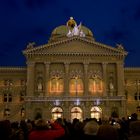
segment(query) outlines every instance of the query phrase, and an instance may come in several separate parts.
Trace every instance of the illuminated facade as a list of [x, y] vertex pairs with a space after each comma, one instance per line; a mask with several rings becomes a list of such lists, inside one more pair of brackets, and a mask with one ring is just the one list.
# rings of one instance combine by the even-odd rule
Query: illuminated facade
[[27, 67], [0, 67], [0, 119], [4, 119], [7, 118], [11, 120], [18, 120], [27, 118], [34, 119], [41, 117], [47, 119], [55, 119], [59, 117], [65, 118], [69, 120], [76, 118], [82, 120], [86, 118], [101, 118], [113, 116], [116, 117], [121, 117], [129, 115], [134, 112], [139, 112], [140, 88], [140, 68], [124, 68], [124, 61], [127, 54], [122, 45], [117, 45], [115, 48], [95, 41], [93, 34], [88, 28], [80, 24], [78, 26], [75, 20], [71, 18], [66, 25], [62, 25], [54, 29], [48, 42], [48, 44], [37, 46], [31, 42], [23, 52], [27, 61]]

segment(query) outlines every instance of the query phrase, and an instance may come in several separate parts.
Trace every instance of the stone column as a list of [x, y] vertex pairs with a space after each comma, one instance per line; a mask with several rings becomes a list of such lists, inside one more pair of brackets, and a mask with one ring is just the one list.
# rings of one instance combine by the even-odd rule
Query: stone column
[[103, 75], [103, 92], [104, 96], [105, 96], [109, 95], [107, 93], [107, 63], [105, 61], [103, 64], [102, 62]]
[[117, 95], [124, 95], [124, 71], [123, 62], [117, 62], [117, 89], [118, 87], [117, 92], [118, 90]]
[[34, 76], [35, 68], [34, 70], [35, 63], [33, 62], [27, 62], [27, 96], [34, 96], [34, 77], [35, 75]]
[[83, 80], [84, 84], [84, 95], [88, 95], [88, 73], [87, 75], [88, 69], [88, 63], [84, 63], [84, 82]]
[[127, 117], [127, 111], [126, 102], [126, 98], [124, 97], [122, 97], [122, 102], [121, 100], [122, 107], [121, 114], [122, 112], [121, 116], [122, 115], [121, 117]]
[[104, 110], [105, 108], [104, 113], [104, 117], [103, 115], [104, 119], [106, 119], [110, 117], [110, 105], [109, 101], [110, 103], [109, 98], [107, 95], [105, 103], [105, 107]]
[[50, 66], [50, 62], [45, 62], [45, 95], [46, 95], [50, 94], [48, 92], [48, 82], [50, 78], [49, 73]]
[[69, 63], [65, 63], [65, 71], [64, 84], [64, 94], [67, 96], [69, 96]]

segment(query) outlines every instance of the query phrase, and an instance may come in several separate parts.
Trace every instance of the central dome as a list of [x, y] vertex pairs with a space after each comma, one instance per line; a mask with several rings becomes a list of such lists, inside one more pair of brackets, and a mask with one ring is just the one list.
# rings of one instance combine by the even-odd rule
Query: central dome
[[87, 38], [88, 38], [93, 40], [94, 38], [93, 39], [93, 34], [90, 29], [85, 26], [81, 25], [81, 22], [77, 27], [77, 24], [75, 20], [71, 17], [66, 24], [67, 25], [62, 25], [57, 27], [53, 30], [51, 34], [51, 38], [49, 39], [54, 40], [59, 40], [63, 38], [67, 38], [68, 37], [68, 33], [71, 32], [71, 34], [76, 27], [77, 31], [78, 29], [80, 34], [82, 31], [82, 33], [86, 39]]

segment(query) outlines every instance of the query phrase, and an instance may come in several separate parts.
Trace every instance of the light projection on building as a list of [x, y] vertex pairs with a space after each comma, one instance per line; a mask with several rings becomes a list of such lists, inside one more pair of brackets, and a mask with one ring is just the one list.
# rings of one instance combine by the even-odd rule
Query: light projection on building
[[62, 93], [64, 90], [64, 82], [62, 78], [58, 77], [54, 77], [50, 80], [49, 84], [49, 88], [48, 88], [50, 93]]
[[90, 78], [89, 81], [89, 92], [92, 93], [102, 93], [103, 91], [103, 82], [101, 78], [96, 75], [95, 76]]
[[69, 87], [71, 95], [77, 95], [75, 96], [82, 94], [84, 91], [83, 86], [83, 82], [81, 78], [78, 78], [77, 76], [73, 78], [70, 80], [70, 82]]

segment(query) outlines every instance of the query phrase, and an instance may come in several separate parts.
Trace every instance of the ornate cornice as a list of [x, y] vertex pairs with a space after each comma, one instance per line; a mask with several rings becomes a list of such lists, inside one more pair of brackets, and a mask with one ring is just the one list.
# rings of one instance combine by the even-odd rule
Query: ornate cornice
[[[95, 56], [114, 56], [112, 55], [117, 56], [126, 56], [127, 54], [127, 52], [123, 50], [117, 49], [119, 48], [114, 48], [110, 46], [97, 42], [76, 36], [73, 36], [73, 37], [62, 40], [55, 42], [50, 43], [40, 46], [29, 49], [24, 50], [23, 53], [23, 54], [29, 56], [27, 57], [31, 57], [35, 55], [39, 56], [44, 55], [77, 55], [75, 56], [79, 55], [93, 55], [93, 53], [94, 53]], [[72, 41], [74, 40], [79, 40], [77, 41], [86, 42], [84, 43], [95, 45], [100, 48], [105, 48], [111, 51], [109, 52], [111, 53], [97, 53], [97, 54], [94, 52], [89, 53], [86, 54], [84, 51], [83, 53], [69, 52], [65, 53], [61, 52], [50, 53], [49, 51], [49, 53], [45, 52], [37, 52], [40, 50], [42, 51], [47, 48], [54, 47], [58, 45], [60, 45], [71, 42]]]
[[13, 72], [17, 71], [21, 72], [22, 71], [26, 71], [28, 69], [25, 67], [11, 67], [7, 66], [9, 67], [0, 67], [0, 72]]
[[133, 71], [140, 71], [140, 67], [128, 67], [124, 68], [125, 73], [126, 72]]

